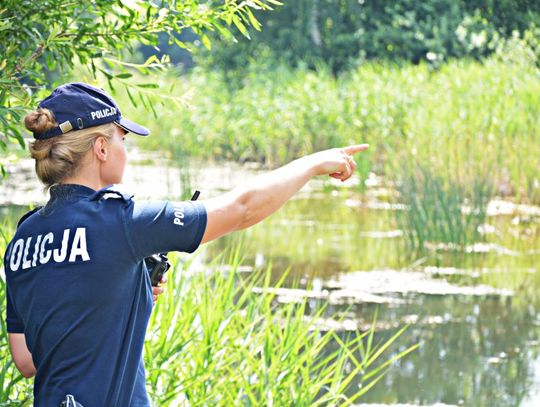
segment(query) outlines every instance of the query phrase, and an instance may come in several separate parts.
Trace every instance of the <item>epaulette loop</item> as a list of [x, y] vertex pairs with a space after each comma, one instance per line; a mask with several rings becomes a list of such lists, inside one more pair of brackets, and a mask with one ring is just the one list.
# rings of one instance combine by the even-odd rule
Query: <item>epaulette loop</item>
[[110, 186], [97, 191], [90, 197], [90, 200], [97, 200], [113, 198], [120, 199], [124, 200], [125, 202], [129, 202], [133, 197], [135, 195], [122, 189], [117, 186]]

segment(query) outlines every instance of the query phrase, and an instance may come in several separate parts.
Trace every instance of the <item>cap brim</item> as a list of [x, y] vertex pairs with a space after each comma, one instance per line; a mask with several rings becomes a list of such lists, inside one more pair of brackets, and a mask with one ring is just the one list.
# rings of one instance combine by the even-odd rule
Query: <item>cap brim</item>
[[146, 128], [124, 117], [120, 117], [120, 119], [114, 122], [128, 132], [136, 134], [142, 136], [148, 136], [151, 132]]

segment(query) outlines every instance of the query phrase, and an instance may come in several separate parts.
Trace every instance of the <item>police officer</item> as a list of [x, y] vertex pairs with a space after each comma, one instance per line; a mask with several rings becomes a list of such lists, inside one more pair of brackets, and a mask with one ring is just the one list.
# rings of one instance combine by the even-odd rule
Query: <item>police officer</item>
[[357, 167], [352, 155], [365, 149], [368, 145], [355, 145], [339, 149], [332, 149], [305, 156], [236, 188], [221, 196], [200, 202], [134, 201], [131, 196], [110, 185], [121, 183], [127, 157], [124, 141], [127, 132], [146, 137], [149, 133], [147, 129], [123, 117], [115, 101], [102, 90], [84, 83], [69, 83], [58, 88], [38, 105], [38, 109], [25, 117], [25, 126], [36, 138], [30, 147], [38, 178], [49, 188], [50, 199], [45, 206], [22, 219], [12, 240], [8, 245], [4, 260], [7, 285], [7, 326], [11, 352], [16, 366], [25, 377], [34, 377], [34, 406], [58, 406], [68, 393], [85, 407], [127, 406], [146, 407], [151, 405], [145, 389], [145, 373], [142, 356], [145, 332], [152, 307], [152, 289], [143, 259], [155, 253], [174, 251], [193, 252], [199, 245], [231, 232], [254, 225], [278, 209], [313, 177], [324, 174], [346, 181]]

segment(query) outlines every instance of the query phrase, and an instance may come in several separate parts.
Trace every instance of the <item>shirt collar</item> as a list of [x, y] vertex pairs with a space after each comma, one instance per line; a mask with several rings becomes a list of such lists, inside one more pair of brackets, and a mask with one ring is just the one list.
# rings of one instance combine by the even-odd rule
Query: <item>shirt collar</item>
[[75, 184], [58, 184], [50, 187], [50, 194], [51, 200], [67, 200], [73, 198], [81, 198], [88, 197], [92, 195], [97, 191], [89, 187], [83, 185]]

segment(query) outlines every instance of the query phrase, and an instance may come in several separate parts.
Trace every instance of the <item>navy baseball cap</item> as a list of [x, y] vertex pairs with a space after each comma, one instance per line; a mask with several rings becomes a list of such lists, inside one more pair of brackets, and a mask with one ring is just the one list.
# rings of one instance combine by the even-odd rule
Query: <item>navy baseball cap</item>
[[142, 136], [146, 136], [150, 133], [148, 129], [122, 116], [120, 110], [114, 100], [102, 90], [85, 83], [76, 82], [62, 85], [57, 88], [39, 104], [37, 108], [45, 108], [53, 112], [58, 126], [40, 134], [32, 133], [35, 139], [42, 140], [61, 135], [73, 130], [79, 130], [114, 122], [128, 132]]

